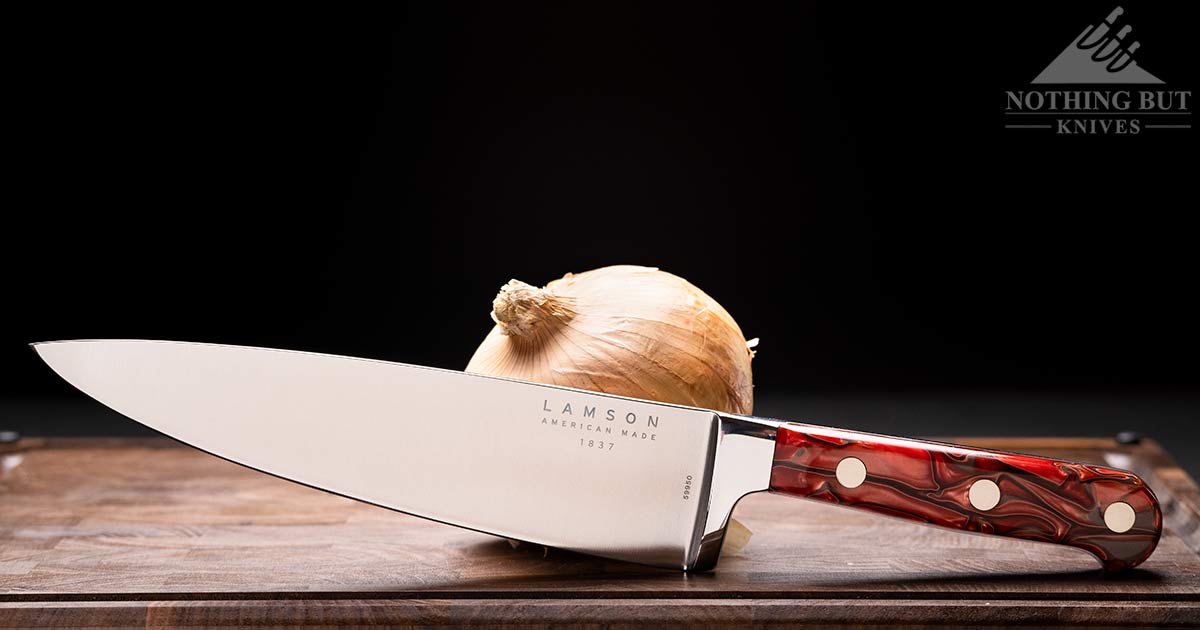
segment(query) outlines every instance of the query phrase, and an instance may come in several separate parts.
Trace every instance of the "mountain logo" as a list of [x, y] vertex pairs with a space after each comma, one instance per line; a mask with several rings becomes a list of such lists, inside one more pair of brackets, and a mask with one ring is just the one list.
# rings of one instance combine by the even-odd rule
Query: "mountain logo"
[[1133, 57], [1140, 45], [1138, 41], [1130, 41], [1131, 25], [1126, 24], [1117, 31], [1117, 20], [1125, 11], [1117, 6], [1102, 23], [1087, 27], [1082, 34], [1055, 58], [1031, 83], [1036, 84], [1162, 84], [1163, 81], [1141, 68]]
[[1102, 23], [1091, 25], [1038, 75], [1032, 83], [1164, 83], [1159, 78], [1141, 68], [1132, 57], [1142, 42], [1129, 43], [1129, 32], [1134, 28], [1127, 23], [1120, 31], [1116, 30], [1117, 19], [1125, 10], [1117, 6]]

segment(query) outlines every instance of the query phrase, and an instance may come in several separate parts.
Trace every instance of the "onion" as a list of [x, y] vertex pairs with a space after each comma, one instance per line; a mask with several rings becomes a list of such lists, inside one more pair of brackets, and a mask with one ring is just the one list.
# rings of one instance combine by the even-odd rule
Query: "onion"
[[631, 266], [612, 266], [577, 274], [568, 274], [540, 289], [514, 279], [502, 287], [493, 303], [492, 318], [497, 323], [470, 360], [467, 371], [739, 414], [751, 414], [753, 406], [751, 366], [753, 342], [747, 343], [734, 319], [714, 300], [686, 280], [654, 268]]

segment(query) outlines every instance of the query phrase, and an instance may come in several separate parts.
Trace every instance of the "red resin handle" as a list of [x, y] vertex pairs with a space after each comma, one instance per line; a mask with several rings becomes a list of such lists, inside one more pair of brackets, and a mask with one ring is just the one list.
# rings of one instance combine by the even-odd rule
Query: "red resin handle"
[[956, 529], [1075, 546], [1096, 555], [1107, 571], [1118, 571], [1138, 565], [1153, 553], [1161, 534], [1162, 516], [1156, 497], [1139, 477], [1126, 471], [1044, 458], [798, 424], [783, 424], [778, 430], [769, 490], [797, 497], [811, 498]]

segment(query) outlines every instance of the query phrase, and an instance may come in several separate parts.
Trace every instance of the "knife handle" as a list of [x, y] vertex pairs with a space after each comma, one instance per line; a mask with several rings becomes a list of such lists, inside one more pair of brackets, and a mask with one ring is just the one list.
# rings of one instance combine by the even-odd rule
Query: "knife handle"
[[778, 428], [770, 481], [770, 491], [796, 497], [809, 498], [966, 531], [1063, 544], [1086, 550], [1098, 558], [1106, 571], [1118, 571], [1140, 565], [1153, 551], [1161, 535], [1162, 515], [1155, 495], [1137, 475], [1126, 471], [1046, 458], [785, 422]]

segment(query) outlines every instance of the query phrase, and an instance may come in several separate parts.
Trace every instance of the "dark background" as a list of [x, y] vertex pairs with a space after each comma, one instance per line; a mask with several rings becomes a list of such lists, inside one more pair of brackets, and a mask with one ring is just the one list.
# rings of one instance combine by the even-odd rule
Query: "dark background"
[[[657, 266], [689, 279], [723, 303], [748, 335], [763, 338], [755, 366], [759, 413], [903, 434], [1109, 434], [1126, 428], [1157, 437], [1196, 473], [1200, 468], [1200, 339], [1196, 331], [1195, 131], [1146, 130], [1136, 136], [1056, 137], [1044, 131], [1003, 129], [1004, 90], [1021, 89], [1074, 38], [1115, 3], [941, 4], [769, 3], [715, 5], [595, 3], [424, 3], [379, 14], [331, 14], [327, 11], [60, 13], [29, 21], [8, 100], [22, 111], [8, 125], [19, 135], [0, 252], [4, 275], [0, 360], [0, 426], [34, 434], [138, 433], [140, 427], [90, 401], [51, 374], [23, 344], [37, 340], [98, 337], [162, 338], [305, 349], [461, 369], [490, 327], [490, 299], [510, 277], [541, 285], [565, 273], [621, 262]], [[1192, 89], [1195, 14], [1191, 4], [1122, 2], [1141, 46], [1138, 62], [1174, 89]]]

